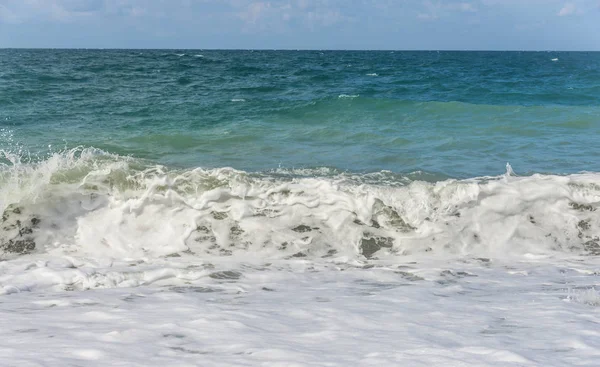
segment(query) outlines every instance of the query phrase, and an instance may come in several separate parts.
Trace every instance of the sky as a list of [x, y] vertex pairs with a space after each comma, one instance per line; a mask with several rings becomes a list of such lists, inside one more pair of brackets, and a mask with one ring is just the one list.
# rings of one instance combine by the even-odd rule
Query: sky
[[324, 0], [0, 0], [0, 47], [47, 48], [123, 48], [264, 49], [373, 49], [418, 50], [600, 50], [600, 0]]

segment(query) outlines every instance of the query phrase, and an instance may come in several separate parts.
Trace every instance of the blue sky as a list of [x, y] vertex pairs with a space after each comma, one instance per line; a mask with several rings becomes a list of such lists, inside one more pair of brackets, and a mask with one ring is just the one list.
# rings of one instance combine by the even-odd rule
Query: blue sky
[[398, 49], [541, 50], [600, 50], [600, 0], [296, 0], [0, 0], [0, 47], [177, 48], [349, 49]]

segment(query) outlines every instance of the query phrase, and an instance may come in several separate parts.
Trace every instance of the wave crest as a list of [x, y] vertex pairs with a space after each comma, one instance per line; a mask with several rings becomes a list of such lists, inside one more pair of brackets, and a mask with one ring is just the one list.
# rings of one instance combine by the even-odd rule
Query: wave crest
[[[32, 252], [48, 252], [104, 258], [132, 259], [185, 254], [202, 258], [225, 256], [241, 257], [334, 259], [381, 258], [417, 254], [502, 256], [507, 253], [518, 254], [575, 251], [600, 252], [597, 207], [600, 200], [600, 175], [593, 173], [564, 176], [540, 175], [516, 178], [509, 165], [507, 174], [503, 176], [433, 182], [410, 180], [395, 185], [388, 182], [389, 176], [333, 174], [312, 177], [276, 174], [253, 174], [229, 168], [174, 170], [108, 154], [94, 149], [79, 148], [51, 156], [42, 162], [25, 164], [16, 160], [2, 167], [0, 193], [4, 229], [0, 242], [0, 251], [5, 258]], [[378, 182], [374, 177], [386, 178]]]

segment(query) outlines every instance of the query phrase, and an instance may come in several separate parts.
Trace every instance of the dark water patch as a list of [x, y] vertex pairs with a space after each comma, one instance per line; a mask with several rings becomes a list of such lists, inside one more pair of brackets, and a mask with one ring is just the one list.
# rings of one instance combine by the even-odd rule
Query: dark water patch
[[577, 224], [577, 228], [583, 231], [586, 231], [590, 229], [591, 228], [590, 219], [586, 219], [588, 220], [580, 220]]
[[359, 246], [361, 254], [367, 258], [372, 258], [374, 254], [378, 251], [383, 248], [392, 248], [394, 243], [394, 239], [390, 237], [378, 236], [372, 234], [368, 232], [366, 232], [363, 237], [360, 241]]
[[91, 77], [85, 76], [60, 75], [51, 75], [43, 74], [37, 76], [38, 82], [45, 83], [57, 83], [55, 84], [64, 83], [83, 83], [91, 81]]
[[591, 255], [596, 256], [600, 256], [600, 239], [596, 238], [594, 240], [590, 240], [583, 243], [584, 250], [588, 252]]
[[167, 338], [182, 339], [187, 337], [183, 334], [171, 333], [166, 333], [168, 334], [163, 334], [164, 339], [165, 338]]
[[178, 293], [210, 293], [223, 292], [223, 290], [222, 289], [204, 286], [193, 286], [189, 285], [191, 286], [182, 286], [170, 287], [169, 290]]
[[177, 79], [177, 82], [178, 84], [183, 86], [191, 84], [194, 81], [191, 78], [187, 77], [181, 77]]
[[210, 354], [210, 352], [191, 349], [183, 347], [170, 347], [168, 348], [174, 351], [185, 353], [185, 354], [200, 355]]
[[321, 257], [324, 258], [328, 258], [333, 256], [337, 254], [338, 252], [338, 251], [334, 249], [330, 249], [326, 254]]
[[468, 272], [462, 271], [445, 270], [440, 273], [440, 276], [447, 277], [461, 278], [468, 277], [477, 277], [477, 275]]
[[356, 285], [365, 286], [359, 291], [363, 292], [364, 291], [368, 292], [367, 295], [371, 295], [375, 293], [372, 292], [376, 292], [394, 289], [400, 287], [405, 286], [405, 284], [393, 282], [382, 282], [360, 279], [355, 281]]
[[122, 298], [123, 301], [128, 302], [136, 302], [140, 300], [142, 300], [146, 298], [146, 296], [138, 294], [131, 294], [127, 296]]
[[239, 272], [235, 271], [218, 271], [220, 272], [215, 272], [210, 274], [209, 277], [214, 279], [221, 280], [236, 280], [240, 279], [243, 275]]
[[403, 271], [399, 270], [395, 271], [394, 272], [394, 273], [400, 275], [402, 278], [411, 282], [413, 282], [422, 281], [426, 279], [410, 272]]
[[221, 212], [213, 211], [210, 213], [212, 217], [216, 220], [225, 220], [228, 216], [226, 212]]
[[21, 255], [33, 252], [36, 248], [36, 243], [34, 239], [34, 233], [38, 228], [42, 220], [36, 214], [27, 214], [23, 207], [12, 204], [5, 209], [2, 215], [2, 231], [0, 234], [0, 250], [6, 254], [17, 254]]
[[229, 90], [232, 91], [236, 91], [247, 94], [258, 93], [282, 92], [285, 91], [285, 88], [271, 85], [259, 85], [255, 86], [251, 86], [243, 87], [232, 89]]
[[575, 210], [580, 211], [594, 211], [597, 209], [594, 207], [590, 204], [584, 204], [575, 202], [571, 202], [570, 201], [569, 206]]
[[416, 228], [408, 224], [401, 216], [396, 209], [390, 206], [386, 205], [380, 200], [376, 198], [373, 208], [373, 217], [378, 220], [374, 220], [372, 225], [375, 229], [380, 227], [380, 222], [384, 224], [387, 227], [395, 230], [401, 232], [409, 232], [415, 230]]
[[457, 283], [460, 279], [468, 277], [477, 277], [477, 275], [462, 271], [444, 270], [439, 274], [442, 279], [437, 280], [436, 283], [446, 286], [446, 285], [453, 284]]
[[292, 231], [300, 233], [304, 233], [313, 231], [314, 230], [319, 230], [319, 228], [317, 227], [312, 227], [305, 225], [300, 225], [293, 228], [292, 227]]

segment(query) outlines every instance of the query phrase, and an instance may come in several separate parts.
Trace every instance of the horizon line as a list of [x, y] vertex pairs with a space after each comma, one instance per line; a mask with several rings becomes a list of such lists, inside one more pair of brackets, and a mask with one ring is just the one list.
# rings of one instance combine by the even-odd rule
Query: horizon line
[[503, 49], [357, 49], [320, 49], [298, 48], [174, 48], [170, 47], [164, 48], [139, 48], [135, 47], [131, 48], [119, 47], [0, 47], [0, 50], [181, 50], [204, 51], [316, 51], [320, 52], [327, 51], [356, 52], [364, 51], [381, 52], [600, 52], [600, 50], [543, 50], [545, 49], [533, 50]]

